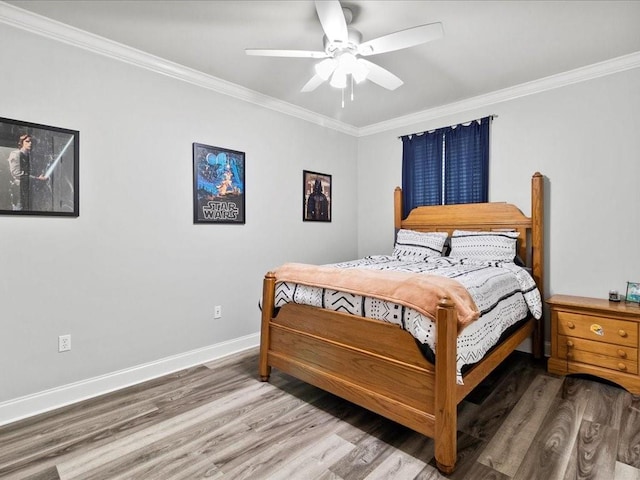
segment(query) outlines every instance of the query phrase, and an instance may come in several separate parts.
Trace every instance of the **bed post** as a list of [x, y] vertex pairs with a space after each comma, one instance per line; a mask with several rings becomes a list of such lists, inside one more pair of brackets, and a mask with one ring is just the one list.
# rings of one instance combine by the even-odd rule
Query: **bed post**
[[401, 228], [402, 214], [402, 191], [401, 187], [397, 186], [394, 191], [394, 224], [396, 232]]
[[270, 321], [273, 315], [274, 309], [275, 285], [275, 274], [269, 271], [265, 276], [263, 282], [262, 308], [261, 335], [259, 363], [259, 373], [261, 381], [268, 381], [271, 372], [271, 368], [268, 364], [268, 351], [270, 347]]
[[[532, 243], [532, 269], [533, 277], [538, 287], [543, 301], [544, 301], [544, 239], [544, 176], [537, 171], [532, 178]], [[544, 316], [536, 324], [536, 329], [534, 330], [532, 350], [533, 350], [534, 358], [539, 359], [543, 358], [544, 352]]]
[[457, 341], [457, 326], [456, 315], [453, 302], [448, 297], [444, 297], [439, 302], [436, 315], [436, 324], [437, 346], [435, 368], [435, 452], [436, 464], [439, 470], [446, 474], [454, 472], [457, 455], [457, 440], [456, 436], [457, 428], [456, 373]]

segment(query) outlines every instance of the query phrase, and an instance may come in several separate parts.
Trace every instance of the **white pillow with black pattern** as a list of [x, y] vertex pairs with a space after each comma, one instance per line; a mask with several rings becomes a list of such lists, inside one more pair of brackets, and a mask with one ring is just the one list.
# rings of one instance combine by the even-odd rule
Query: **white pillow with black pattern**
[[514, 262], [516, 254], [516, 243], [520, 232], [498, 231], [471, 231], [455, 230], [452, 235], [451, 240], [451, 250], [448, 257], [488, 262], [494, 261]]
[[444, 245], [448, 236], [447, 232], [421, 232], [404, 229], [400, 229], [397, 234], [393, 255], [398, 258], [404, 260], [422, 261], [430, 257], [438, 257], [442, 256]]

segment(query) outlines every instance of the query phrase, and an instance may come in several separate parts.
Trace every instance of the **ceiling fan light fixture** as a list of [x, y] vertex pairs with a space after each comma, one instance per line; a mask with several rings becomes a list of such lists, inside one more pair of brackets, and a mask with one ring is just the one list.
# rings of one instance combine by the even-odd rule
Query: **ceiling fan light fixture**
[[[360, 83], [365, 80], [369, 72], [369, 68], [364, 63], [359, 61], [354, 54], [347, 52], [343, 52], [335, 59], [328, 59], [316, 65], [316, 72], [320, 77], [327, 72], [331, 75], [330, 85], [335, 88], [344, 89], [347, 85], [348, 76], [351, 75], [353, 81]], [[328, 60], [332, 60], [331, 64]]]
[[334, 58], [328, 58], [315, 65], [315, 70], [316, 74], [324, 80], [328, 80], [336, 68], [338, 63]]
[[352, 76], [356, 83], [360, 83], [366, 79], [369, 73], [369, 69], [364, 62], [357, 61], [354, 65], [351, 72]]
[[356, 84], [358, 84], [362, 83], [367, 78], [368, 72], [363, 72], [355, 71], [351, 74]]
[[347, 84], [347, 75], [345, 71], [341, 68], [337, 68], [333, 73], [331, 77], [330, 84], [332, 87], [342, 89], [346, 88]]
[[351, 72], [357, 63], [357, 59], [352, 53], [348, 52], [344, 52], [339, 56], [338, 60], [339, 66], [348, 72]]

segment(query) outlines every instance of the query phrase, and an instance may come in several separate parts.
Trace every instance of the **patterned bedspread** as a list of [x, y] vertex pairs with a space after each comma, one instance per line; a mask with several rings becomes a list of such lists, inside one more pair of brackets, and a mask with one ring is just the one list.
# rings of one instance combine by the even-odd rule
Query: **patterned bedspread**
[[[462, 383], [462, 368], [477, 362], [496, 344], [504, 331], [530, 314], [539, 319], [542, 314], [542, 303], [540, 294], [532, 278], [527, 271], [511, 262], [481, 262], [445, 257], [437, 257], [417, 262], [398, 259], [394, 256], [376, 255], [353, 261], [329, 265], [337, 268], [354, 269], [390, 270], [420, 274], [439, 275], [458, 281], [468, 290], [480, 313], [479, 318], [464, 328], [457, 338], [457, 361], [458, 383]], [[434, 319], [409, 307], [376, 298], [347, 293], [324, 288], [285, 282], [276, 282], [275, 306], [279, 307], [290, 302], [325, 308], [397, 324], [412, 334], [418, 342], [428, 347], [437, 354]]]

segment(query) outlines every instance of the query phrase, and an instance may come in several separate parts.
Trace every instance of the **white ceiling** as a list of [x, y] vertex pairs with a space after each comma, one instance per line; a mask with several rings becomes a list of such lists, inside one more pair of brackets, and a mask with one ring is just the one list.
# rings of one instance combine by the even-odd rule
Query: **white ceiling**
[[318, 60], [299, 58], [258, 57], [245, 55], [244, 48], [322, 50], [322, 32], [313, 1], [191, 1], [9, 0], [8, 3], [260, 93], [314, 112], [356, 128], [361, 128], [520, 85], [623, 56], [640, 52], [640, 1], [343, 1], [342, 5], [353, 10], [353, 26], [363, 34], [363, 41], [425, 23], [442, 22], [445, 34], [443, 39], [404, 50], [367, 57], [402, 78], [405, 84], [393, 92], [367, 81], [355, 87], [355, 99], [341, 107], [340, 91], [324, 84], [312, 93], [301, 93], [300, 89], [313, 75], [313, 66]]

